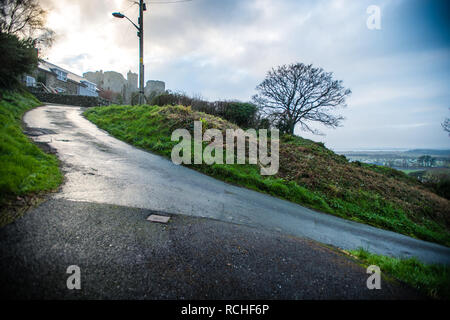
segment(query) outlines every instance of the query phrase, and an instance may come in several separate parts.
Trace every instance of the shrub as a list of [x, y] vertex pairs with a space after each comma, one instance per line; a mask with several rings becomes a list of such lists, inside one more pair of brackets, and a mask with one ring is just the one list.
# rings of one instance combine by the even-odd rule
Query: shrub
[[17, 36], [0, 32], [0, 87], [8, 89], [16, 87], [20, 84], [20, 77], [22, 74], [31, 72], [37, 67], [37, 52], [33, 46], [32, 42], [29, 40], [20, 40]]
[[251, 103], [248, 103], [236, 101], [220, 101], [210, 102], [203, 100], [200, 98], [190, 97], [183, 93], [173, 93], [168, 91], [164, 93], [153, 97], [150, 104], [160, 106], [172, 105], [173, 106], [178, 105], [191, 106], [193, 111], [198, 111], [221, 117], [243, 128], [248, 128], [254, 126], [258, 127], [258, 111], [257, 106]]
[[258, 110], [256, 105], [251, 103], [237, 102], [215, 102], [218, 106], [219, 113], [218, 115], [239, 126], [243, 128], [247, 128], [252, 126], [256, 124], [255, 122]]

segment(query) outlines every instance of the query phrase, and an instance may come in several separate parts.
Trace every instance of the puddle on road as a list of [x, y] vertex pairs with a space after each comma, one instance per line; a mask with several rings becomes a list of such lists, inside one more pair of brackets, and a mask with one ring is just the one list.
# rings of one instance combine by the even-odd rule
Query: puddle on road
[[97, 148], [97, 150], [108, 153], [113, 153], [113, 149], [105, 144], [97, 142], [91, 141], [89, 142]]
[[24, 132], [25, 134], [31, 136], [38, 136], [52, 134], [56, 134], [56, 132], [54, 130], [41, 128], [29, 128], [25, 131]]
[[76, 127], [72, 122], [68, 121], [51, 121], [50, 124], [60, 127], [65, 128], [74, 128]]

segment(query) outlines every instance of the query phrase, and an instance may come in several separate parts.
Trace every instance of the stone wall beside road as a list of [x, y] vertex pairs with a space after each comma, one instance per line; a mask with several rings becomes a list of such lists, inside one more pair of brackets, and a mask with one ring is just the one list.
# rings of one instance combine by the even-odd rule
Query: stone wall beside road
[[107, 100], [100, 97], [84, 96], [76, 95], [58, 94], [42, 92], [32, 92], [41, 102], [54, 103], [66, 105], [71, 105], [85, 107], [90, 107], [108, 105], [112, 103]]

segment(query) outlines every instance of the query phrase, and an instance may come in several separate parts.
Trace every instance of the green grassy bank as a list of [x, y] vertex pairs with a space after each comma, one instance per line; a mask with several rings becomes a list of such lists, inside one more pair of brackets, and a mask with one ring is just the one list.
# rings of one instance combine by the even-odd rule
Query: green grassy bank
[[441, 299], [450, 299], [450, 267], [442, 265], [430, 265], [424, 264], [414, 258], [408, 259], [400, 259], [373, 254], [363, 249], [350, 251], [351, 254], [361, 260], [365, 265], [377, 265], [380, 269], [382, 273], [386, 273], [391, 276], [413, 287], [429, 297]]
[[11, 218], [5, 211], [17, 200], [17, 197], [26, 197], [44, 191], [49, 191], [57, 188], [62, 181], [62, 175], [59, 169], [59, 163], [56, 157], [45, 153], [29, 140], [22, 131], [22, 127], [21, 118], [26, 111], [41, 104], [34, 96], [27, 92], [5, 91], [0, 91], [0, 206], [2, 210], [0, 217], [0, 226], [12, 221]]
[[[401, 172], [389, 168], [348, 162], [346, 158], [336, 154], [320, 143], [294, 136], [287, 135], [280, 138], [280, 169], [276, 176], [261, 176], [259, 165], [229, 165], [223, 164], [203, 165], [189, 165], [189, 167], [219, 179], [251, 189], [269, 194], [324, 212], [418, 238], [450, 246], [450, 206], [449, 201], [437, 195], [424, 187], [414, 179]], [[171, 141], [171, 134], [175, 129], [184, 128], [192, 131], [194, 120], [201, 120], [205, 128], [217, 128], [223, 132], [227, 128], [237, 128], [237, 126], [219, 118], [204, 113], [193, 111], [188, 107], [176, 106], [163, 107], [153, 106], [110, 106], [91, 108], [85, 112], [86, 118], [119, 139], [144, 149], [169, 157], [173, 146], [179, 142]]]

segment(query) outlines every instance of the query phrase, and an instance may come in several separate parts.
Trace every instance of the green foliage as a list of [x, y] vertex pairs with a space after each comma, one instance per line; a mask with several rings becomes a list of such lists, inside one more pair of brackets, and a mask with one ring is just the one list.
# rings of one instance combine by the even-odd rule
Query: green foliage
[[139, 102], [139, 92], [133, 92], [131, 95], [131, 105], [137, 105]]
[[[424, 216], [417, 215], [420, 219], [413, 220], [409, 214], [403, 209], [373, 190], [368, 190], [357, 188], [351, 183], [347, 183], [348, 176], [341, 176], [342, 183], [338, 185], [330, 183], [328, 172], [320, 174], [320, 167], [308, 169], [308, 174], [315, 174], [321, 178], [328, 183], [320, 183], [314, 188], [306, 185], [302, 185], [301, 181], [284, 178], [277, 176], [262, 176], [258, 165], [236, 165], [219, 164], [203, 165], [189, 165], [189, 167], [224, 181], [278, 197], [324, 212], [336, 215], [347, 219], [368, 224], [422, 239], [450, 245], [450, 236], [443, 226]], [[156, 106], [111, 106], [91, 108], [85, 112], [86, 118], [120, 139], [142, 148], [170, 157], [172, 148], [177, 143], [170, 140], [173, 129], [183, 126], [188, 129], [192, 127], [194, 111], [187, 107], [177, 106], [160, 107]], [[316, 163], [318, 159], [325, 159], [334, 165], [342, 165], [345, 171], [355, 165], [348, 162], [345, 157], [336, 154], [320, 143], [290, 135], [282, 135], [280, 145], [281, 149], [288, 147], [301, 148], [302, 154], [288, 154], [298, 158], [299, 163], [303, 163], [301, 156], [312, 157], [312, 164]], [[375, 167], [370, 169], [378, 171], [383, 175], [381, 179], [397, 179], [409, 181], [409, 177], [401, 173], [395, 172], [389, 169]], [[213, 127], [224, 120], [206, 114], [196, 112], [200, 115], [197, 120], [203, 121], [208, 127]], [[280, 165], [287, 166], [283, 161], [284, 154], [280, 152]]]
[[32, 72], [35, 68], [37, 64], [37, 53], [34, 48], [31, 40], [21, 40], [17, 38], [17, 36], [0, 32], [0, 88], [5, 88], [10, 89], [16, 87], [20, 84], [20, 77], [22, 74]]
[[151, 105], [163, 106], [168, 105], [186, 105], [184, 106], [192, 105], [192, 99], [184, 95], [175, 93], [165, 92], [160, 94], [159, 95], [153, 96], [150, 102]]
[[361, 248], [357, 250], [351, 251], [349, 252], [363, 261], [366, 265], [376, 265], [381, 268], [382, 273], [386, 273], [406, 283], [419, 290], [423, 293], [433, 298], [448, 299], [450, 298], [450, 266], [433, 264], [431, 265], [424, 264], [414, 258], [408, 259], [400, 259], [373, 254]]
[[221, 115], [223, 118], [238, 125], [239, 126], [245, 128], [249, 127], [253, 124], [252, 122], [255, 118], [258, 110], [256, 105], [251, 103], [235, 102], [228, 102]]
[[450, 200], [450, 180], [444, 180], [438, 182], [433, 185], [432, 186], [432, 187], [438, 195]]
[[169, 105], [174, 106], [176, 105], [191, 106], [193, 110], [203, 112], [220, 117], [233, 123], [243, 128], [248, 128], [252, 126], [256, 126], [258, 121], [257, 116], [258, 108], [255, 104], [236, 101], [221, 101], [209, 102], [196, 97], [192, 98], [182, 93], [177, 93], [165, 92], [152, 98], [151, 105], [155, 105], [163, 107]]
[[410, 176], [408, 176], [405, 172], [391, 168], [386, 166], [382, 166], [373, 164], [367, 164], [357, 161], [356, 160], [355, 165], [361, 166], [382, 174], [388, 177], [392, 177], [400, 180], [412, 183], [416, 183], [416, 180]]
[[35, 145], [22, 133], [21, 126], [21, 118], [24, 112], [41, 104], [35, 97], [28, 93], [20, 93], [8, 91], [0, 91], [0, 199], [0, 205], [3, 205], [9, 197], [28, 194], [41, 191], [48, 191], [56, 188], [62, 181], [62, 176], [59, 170], [59, 164], [57, 158], [42, 151]]
[[408, 176], [409, 176], [420, 181], [437, 194], [447, 199], [450, 199], [450, 168], [433, 168], [426, 170], [416, 170], [409, 173]]

